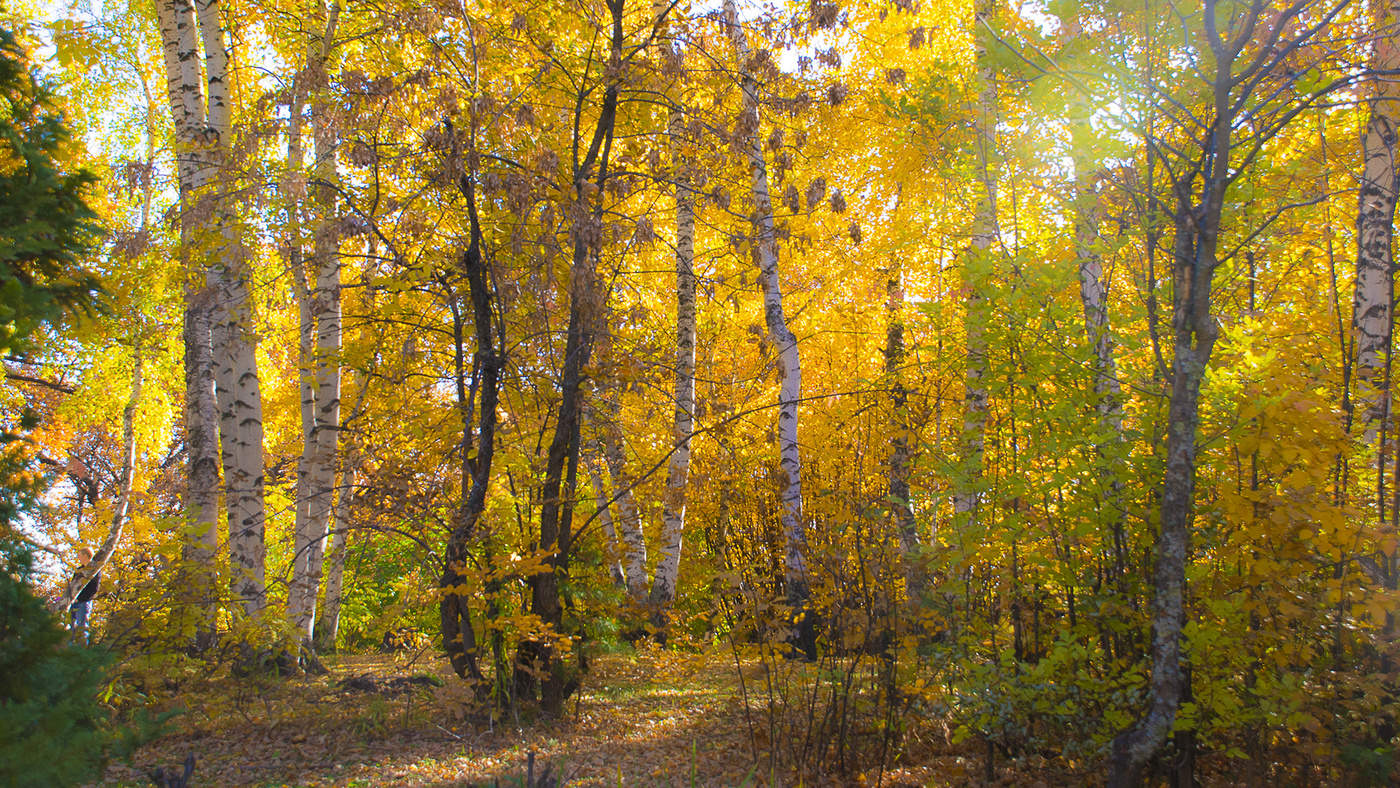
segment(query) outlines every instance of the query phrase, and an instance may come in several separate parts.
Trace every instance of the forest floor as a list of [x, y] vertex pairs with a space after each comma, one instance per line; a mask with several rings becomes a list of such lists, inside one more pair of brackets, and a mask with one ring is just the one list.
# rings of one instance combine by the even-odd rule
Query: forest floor
[[[327, 676], [282, 679], [208, 678], [183, 685], [171, 701], [185, 709], [170, 721], [164, 734], [106, 772], [104, 785], [150, 785], [147, 775], [157, 767], [176, 768], [192, 752], [197, 760], [193, 785], [285, 786], [523, 786], [529, 752], [534, 752], [537, 776], [547, 767], [568, 786], [669, 785], [699, 786], [794, 785], [803, 783], [771, 759], [765, 702], [753, 696], [758, 682], [740, 683], [732, 654], [722, 650], [697, 654], [650, 650], [595, 658], [582, 689], [569, 701], [567, 716], [555, 721], [470, 721], [453, 714], [468, 696], [445, 662], [430, 649], [413, 654], [332, 657]], [[941, 734], [926, 737], [918, 766], [866, 773], [847, 768], [845, 776], [805, 780], [806, 785], [963, 785], [982, 780], [982, 760], [973, 748], [950, 747]], [[1020, 769], [1001, 778], [1024, 786], [1046, 782]], [[751, 680], [762, 666], [746, 665], [743, 670]]]

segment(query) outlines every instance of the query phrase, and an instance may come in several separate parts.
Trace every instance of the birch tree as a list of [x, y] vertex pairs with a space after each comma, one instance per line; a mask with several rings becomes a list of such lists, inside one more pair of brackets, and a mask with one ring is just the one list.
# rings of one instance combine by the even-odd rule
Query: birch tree
[[[187, 407], [200, 409], [186, 424], [205, 442], [210, 419], [206, 364], [212, 366], [229, 543], [233, 592], [250, 618], [260, 618], [265, 604], [265, 560], [262, 450], [263, 438], [261, 395], [254, 349], [254, 330], [248, 268], [229, 198], [233, 179], [228, 165], [232, 140], [229, 59], [218, 0], [199, 0], [197, 8], [190, 0], [161, 0], [156, 4], [161, 30], [169, 96], [176, 133], [186, 252], [205, 259], [191, 262], [205, 273], [204, 283], [189, 295], [187, 325]], [[207, 477], [202, 475], [191, 483], [191, 496], [198, 499], [202, 529]], [[191, 453], [191, 473], [208, 470], [207, 458]], [[204, 530], [193, 556], [207, 559], [208, 532]], [[206, 303], [210, 353], [206, 356], [203, 347]], [[203, 52], [203, 71], [195, 36], [197, 29]]]
[[308, 44], [307, 63], [294, 84], [288, 148], [296, 147], [296, 161], [288, 161], [293, 173], [300, 171], [302, 94], [309, 89], [315, 161], [309, 191], [314, 212], [310, 268], [316, 278], [313, 289], [301, 260], [299, 232], [291, 240], [294, 278], [298, 284], [303, 450], [299, 461], [296, 527], [288, 616], [293, 629], [306, 645], [313, 640], [317, 593], [320, 585], [324, 541], [328, 532], [334, 499], [336, 461], [340, 430], [341, 260], [335, 194], [338, 179], [336, 169], [337, 134], [331, 113], [326, 73], [341, 7], [337, 3], [322, 11], [325, 28]]
[[998, 110], [997, 88], [986, 46], [987, 31], [993, 21], [995, 0], [977, 0], [973, 20], [978, 93], [973, 115], [977, 174], [977, 191], [969, 246], [966, 252], [965, 275], [965, 347], [966, 363], [962, 429], [960, 441], [962, 477], [953, 496], [954, 514], [964, 527], [977, 523], [983, 476], [983, 459], [989, 395], [985, 378], [988, 373], [988, 349], [985, 336], [989, 307], [982, 292], [982, 280], [987, 274], [979, 269], [989, 264], [997, 240], [995, 159], [996, 155]]
[[797, 339], [788, 326], [783, 304], [777, 240], [761, 131], [759, 84], [751, 69], [751, 53], [733, 0], [725, 0], [723, 7], [724, 23], [736, 53], [743, 106], [738, 130], [742, 137], [741, 146], [750, 171], [753, 206], [753, 229], [752, 248], [764, 297], [765, 319], [769, 341], [776, 350], [779, 390], [778, 438], [781, 470], [779, 477], [780, 518], [785, 541], [784, 580], [789, 601], [796, 607], [804, 606], [809, 596], [809, 578], [807, 568], [807, 543], [802, 504], [802, 469], [798, 436], [798, 419], [801, 394], [801, 368]]
[[1396, 166], [1396, 141], [1400, 119], [1400, 80], [1395, 75], [1400, 69], [1400, 3], [1384, 2], [1376, 5], [1376, 36], [1371, 58], [1372, 92], [1368, 102], [1369, 112], [1361, 143], [1363, 161], [1358, 194], [1357, 223], [1357, 247], [1353, 315], [1355, 373], [1358, 385], [1353, 407], [1360, 406], [1360, 422], [1366, 443], [1377, 447], [1376, 515], [1384, 521], [1387, 502], [1385, 494], [1385, 422], [1390, 412], [1389, 394], [1392, 345], [1394, 292], [1393, 226], [1400, 173]]
[[344, 574], [351, 530], [351, 514], [354, 498], [354, 491], [358, 470], [358, 457], [353, 451], [347, 450], [333, 513], [334, 530], [327, 535], [325, 548], [326, 578], [323, 604], [319, 607], [315, 621], [313, 644], [317, 652], [335, 652], [339, 632], [344, 586]]
[[[324, 557], [327, 567], [323, 605], [318, 608], [315, 621], [314, 645], [317, 651], [335, 651], [340, 623], [344, 586], [344, 571], [353, 525], [351, 516], [357, 496], [357, 480], [361, 471], [361, 452], [358, 437], [348, 437], [342, 442], [340, 480], [336, 488], [333, 516], [334, 527], [326, 535]], [[364, 416], [369, 392], [370, 375], [363, 373], [355, 377], [356, 399], [348, 415], [342, 422], [338, 431], [343, 431], [360, 421]]]
[[[1086, 340], [1091, 351], [1090, 365], [1094, 407], [1097, 419], [1096, 456], [1104, 506], [1110, 520], [1111, 555], [1113, 572], [1121, 580], [1126, 569], [1127, 547], [1124, 526], [1125, 515], [1124, 484], [1119, 470], [1124, 449], [1122, 393], [1114, 351], [1115, 346], [1109, 311], [1109, 287], [1098, 245], [1100, 241], [1100, 196], [1094, 183], [1098, 166], [1092, 154], [1096, 143], [1090, 125], [1091, 97], [1070, 85], [1069, 123], [1071, 156], [1073, 164], [1073, 197], [1074, 251]], [[1066, 48], [1076, 47], [1084, 39], [1078, 12], [1061, 16], [1062, 34]]]
[[637, 482], [628, 471], [620, 419], [620, 403], [615, 389], [600, 386], [597, 406], [587, 408], [593, 417], [598, 435], [597, 442], [610, 475], [614, 492], [610, 500], [617, 505], [615, 510], [609, 507], [609, 513], [616, 512], [616, 516], [611, 518], [622, 548], [622, 556], [628, 593], [634, 604], [641, 604], [647, 597], [647, 548], [634, 491]]
[[234, 183], [230, 160], [232, 140], [229, 61], [219, 0], [197, 0], [197, 14], [204, 55], [207, 112], [205, 116], [203, 157], [213, 179], [208, 238], [208, 277], [212, 298], [211, 342], [219, 417], [220, 450], [234, 594], [250, 618], [261, 619], [266, 602], [265, 567], [263, 440], [261, 391], [255, 352], [255, 329], [250, 288], [250, 274], [231, 200]]
[[217, 614], [214, 564], [219, 540], [219, 487], [218, 418], [211, 339], [213, 295], [201, 266], [194, 261], [202, 214], [207, 213], [209, 170], [201, 158], [206, 113], [193, 4], [187, 0], [161, 0], [155, 4], [160, 28], [167, 83], [167, 97], [175, 132], [175, 147], [179, 194], [179, 258], [185, 273], [185, 306], [183, 316], [184, 371], [184, 427], [187, 456], [187, 488], [185, 492], [186, 535], [182, 558], [189, 581], [187, 593], [201, 604], [196, 629], [196, 647], [205, 649], [213, 643]]
[[621, 560], [622, 552], [612, 514], [611, 501], [600, 467], [601, 450], [595, 441], [583, 450], [584, 454], [582, 461], [587, 467], [594, 493], [596, 516], [602, 527], [605, 539], [605, 560], [609, 574], [615, 586], [624, 590], [628, 587], [626, 571]]
[[[676, 354], [673, 390], [675, 404], [671, 434], [675, 447], [668, 461], [661, 538], [661, 556], [657, 564], [648, 601], [653, 611], [653, 624], [663, 638], [669, 610], [675, 599], [684, 533], [687, 485], [691, 454], [691, 438], [695, 422], [696, 308], [696, 282], [694, 269], [695, 201], [691, 185], [690, 159], [686, 154], [685, 118], [683, 108], [672, 109], [668, 127], [675, 181], [676, 217]], [[672, 43], [671, 58], [677, 72], [683, 79], [682, 51], [678, 41]]]
[[[1362, 161], [1356, 224], [1357, 251], [1352, 322], [1357, 393], [1351, 408], [1359, 405], [1364, 445], [1374, 453], [1375, 483], [1374, 512], [1379, 534], [1387, 530], [1387, 504], [1391, 504], [1391, 527], [1400, 513], [1400, 500], [1387, 500], [1387, 461], [1395, 451], [1388, 428], [1394, 413], [1391, 398], [1394, 357], [1393, 330], [1395, 305], [1393, 239], [1397, 192], [1400, 188], [1400, 172], [1397, 168], [1396, 149], [1400, 120], [1400, 3], [1392, 1], [1378, 3], [1374, 13], [1377, 32], [1369, 68], [1373, 85], [1367, 121], [1361, 140]], [[1400, 554], [1393, 547], [1358, 559], [1358, 563], [1375, 584], [1393, 592], [1400, 584]], [[1397, 639], [1397, 616], [1389, 610], [1384, 615], [1384, 637], [1389, 645]], [[1389, 673], [1395, 660], [1383, 644], [1382, 668]], [[1393, 725], [1387, 721], [1381, 731], [1393, 730]]]

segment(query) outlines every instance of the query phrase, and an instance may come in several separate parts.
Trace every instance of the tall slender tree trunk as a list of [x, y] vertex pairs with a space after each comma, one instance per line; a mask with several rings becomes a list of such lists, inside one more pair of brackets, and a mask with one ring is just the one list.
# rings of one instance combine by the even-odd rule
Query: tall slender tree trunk
[[[1396, 143], [1400, 120], [1400, 80], [1392, 76], [1400, 66], [1400, 40], [1395, 29], [1400, 22], [1400, 7], [1389, 1], [1379, 5], [1378, 29], [1387, 31], [1376, 39], [1370, 67], [1376, 75], [1368, 120], [1362, 139], [1363, 164], [1358, 194], [1357, 251], [1353, 321], [1355, 336], [1355, 376], [1359, 386], [1353, 402], [1361, 407], [1360, 419], [1367, 444], [1377, 443], [1388, 398], [1388, 381], [1385, 375], [1386, 360], [1392, 349], [1394, 272], [1393, 229], [1397, 191], [1400, 187], [1400, 172], [1396, 165]], [[1384, 477], [1384, 457], [1378, 457], [1378, 476]]]
[[988, 350], [985, 332], [990, 317], [982, 288], [988, 273], [979, 270], [989, 264], [997, 240], [995, 156], [998, 115], [998, 93], [985, 43], [985, 28], [992, 23], [996, 0], [978, 0], [974, 13], [974, 34], [976, 41], [977, 80], [979, 88], [974, 120], [980, 191], [977, 197], [965, 272], [965, 342], [966, 364], [962, 430], [960, 438], [962, 476], [953, 495], [954, 514], [962, 527], [977, 523], [983, 483], [983, 460], [989, 395], [985, 378], [988, 373]]
[[[598, 316], [603, 312], [604, 295], [597, 280], [597, 262], [603, 226], [603, 211], [623, 68], [623, 16], [625, 0], [605, 0], [608, 13], [608, 60], [603, 69], [603, 96], [593, 131], [585, 149], [582, 138], [577, 138], [571, 176], [575, 215], [571, 231], [573, 239], [569, 316], [560, 382], [560, 400], [546, 460], [540, 512], [540, 549], [548, 554], [549, 570], [530, 578], [531, 610], [559, 638], [570, 636], [563, 629], [561, 585], [567, 581], [572, 540], [572, 513], [576, 490], [586, 367], [592, 353]], [[562, 662], [558, 649], [546, 639], [531, 639], [520, 643], [514, 680], [518, 697], [532, 695], [538, 674], [541, 711], [554, 717], [562, 713], [564, 701], [578, 687], [579, 677]], [[587, 94], [581, 92], [577, 105], [580, 112]]]
[[344, 588], [344, 571], [351, 530], [351, 511], [357, 472], [357, 458], [353, 451], [347, 449], [334, 511], [334, 530], [327, 536], [325, 553], [326, 577], [324, 603], [318, 610], [313, 640], [314, 647], [319, 652], [333, 652], [336, 648]]
[[[301, 294], [308, 298], [302, 309], [301, 339], [305, 355], [302, 390], [303, 450], [299, 465], [298, 514], [288, 618], [305, 645], [313, 640], [317, 595], [321, 581], [324, 541], [329, 529], [334, 500], [335, 469], [340, 433], [341, 266], [339, 222], [336, 213], [335, 186], [338, 180], [335, 157], [338, 140], [328, 100], [326, 71], [341, 6], [337, 3], [330, 6], [322, 34], [310, 43], [304, 77], [311, 80], [311, 125], [316, 158], [308, 193], [314, 208], [311, 266], [315, 276], [315, 289], [302, 287]], [[304, 271], [297, 272], [303, 283], [309, 278]], [[300, 118], [293, 118], [293, 127], [300, 126]], [[309, 347], [314, 333], [314, 350]]]
[[[1103, 496], [1102, 503], [1109, 525], [1108, 564], [1114, 579], [1121, 584], [1126, 580], [1127, 551], [1125, 525], [1124, 483], [1120, 472], [1126, 447], [1123, 432], [1122, 394], [1114, 352], [1114, 342], [1108, 307], [1108, 288], [1101, 255], [1097, 251], [1100, 199], [1093, 181], [1097, 163], [1092, 154], [1094, 146], [1090, 125], [1091, 97], [1077, 94], [1071, 98], [1070, 119], [1071, 152], [1074, 169], [1074, 204], [1075, 252], [1086, 338], [1092, 352], [1090, 363], [1097, 425], [1095, 438], [1096, 468]], [[1067, 45], [1074, 45], [1083, 35], [1079, 16], [1077, 12], [1061, 16], [1061, 30]]]
[[293, 632], [300, 631], [308, 594], [305, 560], [310, 530], [310, 508], [309, 479], [314, 458], [313, 442], [316, 414], [316, 395], [314, 365], [316, 326], [311, 286], [306, 269], [302, 214], [307, 195], [303, 137], [307, 84], [312, 75], [309, 67], [292, 77], [288, 130], [288, 154], [283, 188], [287, 214], [285, 261], [293, 279], [298, 309], [298, 387], [302, 449], [298, 459], [294, 521], [294, 540], [287, 608], [288, 619]]
[[487, 502], [494, 454], [501, 376], [507, 361], [503, 322], [498, 319], [499, 302], [489, 272], [483, 247], [484, 239], [477, 201], [479, 176], [478, 118], [473, 110], [465, 161], [454, 137], [452, 158], [459, 192], [465, 198], [470, 234], [467, 248], [461, 255], [455, 275], [467, 281], [475, 348], [470, 366], [471, 385], [465, 383], [468, 367], [465, 351], [465, 318], [460, 309], [451, 276], [445, 276], [448, 303], [453, 311], [456, 391], [463, 433], [460, 443], [460, 502], [444, 549], [443, 572], [440, 579], [439, 627], [442, 645], [457, 676], [470, 680], [481, 697], [490, 689], [479, 666], [477, 641], [468, 598], [465, 593], [470, 555]]
[[[1387, 495], [1387, 459], [1396, 452], [1395, 438], [1386, 430], [1393, 412], [1390, 389], [1392, 384], [1395, 263], [1393, 253], [1394, 220], [1400, 175], [1396, 160], [1397, 135], [1400, 131], [1400, 34], [1400, 3], [1388, 0], [1377, 5], [1375, 29], [1379, 30], [1370, 62], [1374, 78], [1368, 121], [1362, 139], [1363, 162], [1359, 188], [1357, 219], [1357, 251], [1353, 321], [1357, 390], [1352, 406], [1359, 405], [1364, 446], [1374, 450], [1376, 470], [1374, 508], [1378, 532], [1383, 533], [1387, 522], [1387, 506], [1400, 506]], [[1400, 588], [1400, 553], [1393, 549], [1379, 553], [1376, 561], [1360, 560], [1359, 564], [1385, 591]], [[1393, 671], [1392, 649], [1400, 634], [1400, 622], [1394, 614], [1386, 614], [1380, 670], [1387, 675]], [[1392, 721], [1382, 722], [1382, 731], [1393, 730]]]
[[182, 592], [187, 595], [196, 617], [194, 643], [196, 650], [203, 651], [213, 646], [217, 631], [219, 593], [216, 566], [219, 542], [219, 467], [217, 405], [215, 397], [211, 340], [211, 312], [207, 287], [187, 287], [183, 322], [185, 389], [184, 415], [187, 452], [187, 487], [185, 493], [186, 534], [182, 551], [182, 559], [186, 580]]
[[[324, 603], [318, 610], [315, 627], [314, 647], [319, 651], [334, 651], [336, 647], [344, 589], [344, 569], [353, 528], [352, 515], [356, 493], [356, 481], [360, 465], [360, 453], [355, 439], [349, 437], [343, 444], [340, 482], [337, 487], [333, 517], [334, 527], [327, 535], [325, 561], [327, 565]], [[369, 375], [361, 374], [358, 381], [356, 401], [342, 424], [342, 429], [358, 421], [363, 414], [368, 395]]]
[[1112, 742], [1109, 781], [1110, 786], [1137, 785], [1148, 762], [1171, 734], [1182, 699], [1189, 691], [1181, 643], [1186, 615], [1186, 569], [1193, 516], [1200, 390], [1219, 330], [1211, 311], [1213, 276], [1219, 264], [1218, 247], [1226, 191], [1233, 177], [1231, 170], [1232, 129], [1242, 100], [1231, 94], [1237, 85], [1247, 83], [1248, 76], [1234, 75], [1234, 60], [1244, 44], [1219, 40], [1213, 28], [1215, 2], [1207, 0], [1204, 13], [1208, 21], [1208, 34], [1203, 44], [1214, 49], [1215, 73], [1211, 75], [1213, 105], [1198, 155], [1171, 185], [1174, 198], [1172, 264], [1173, 268], [1171, 393], [1168, 414], [1166, 458], [1153, 582], [1151, 665], [1147, 710], [1132, 727], [1120, 733]]
[[809, 597], [809, 579], [806, 560], [807, 543], [802, 504], [801, 460], [798, 439], [798, 419], [801, 394], [801, 369], [797, 339], [788, 326], [783, 305], [776, 233], [761, 132], [761, 119], [758, 82], [748, 69], [751, 55], [733, 0], [724, 0], [723, 11], [728, 34], [737, 54], [743, 99], [744, 150], [751, 176], [754, 235], [752, 246], [765, 303], [765, 320], [769, 339], [776, 350], [779, 388], [778, 440], [780, 453], [779, 496], [782, 508], [780, 518], [785, 541], [784, 579], [789, 602], [796, 607], [804, 607]]
[[[673, 451], [668, 461], [661, 539], [661, 556], [657, 564], [648, 601], [659, 638], [664, 638], [670, 608], [676, 597], [686, 511], [687, 485], [691, 454], [691, 435], [694, 430], [695, 405], [696, 325], [696, 283], [694, 271], [694, 238], [695, 230], [694, 197], [691, 187], [690, 163], [684, 152], [684, 113], [674, 110], [669, 121], [669, 135], [672, 143], [677, 209], [676, 244], [676, 284], [677, 302], [674, 389], [675, 407], [672, 428]], [[681, 54], [676, 44], [675, 58], [679, 61]]]
[[[184, 0], [163, 0], [162, 30], [176, 30], [179, 47], [165, 46], [168, 77], [172, 80], [172, 96], [179, 96], [184, 111], [172, 107], [178, 135], [196, 142], [193, 190], [208, 196], [201, 202], [199, 219], [209, 227], [197, 243], [207, 260], [207, 284], [211, 300], [211, 342], [226, 511], [228, 523], [233, 592], [250, 618], [260, 619], [265, 605], [265, 563], [261, 395], [254, 351], [254, 329], [249, 288], [249, 274], [230, 201], [233, 179], [228, 155], [232, 141], [229, 59], [218, 0], [196, 0], [193, 8]], [[203, 45], [203, 112], [195, 112], [193, 106], [201, 95], [198, 63], [186, 34], [192, 9]]]
[[206, 111], [198, 47], [196, 14], [191, 0], [158, 0], [155, 4], [161, 35], [168, 101], [175, 132], [176, 160], [180, 199], [180, 258], [185, 270], [185, 303], [183, 324], [185, 393], [184, 398], [184, 425], [188, 459], [185, 498], [186, 533], [182, 552], [185, 576], [183, 592], [189, 596], [195, 615], [195, 647], [203, 651], [214, 644], [218, 610], [216, 558], [219, 539], [219, 485], [218, 420], [211, 338], [213, 294], [206, 281], [202, 251], [203, 237], [199, 232], [209, 212], [209, 170], [202, 157]]

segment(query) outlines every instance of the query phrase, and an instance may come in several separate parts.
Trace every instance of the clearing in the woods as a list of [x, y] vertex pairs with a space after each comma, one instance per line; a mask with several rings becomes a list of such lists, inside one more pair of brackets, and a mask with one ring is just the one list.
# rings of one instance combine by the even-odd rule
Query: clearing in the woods
[[[790, 732], [805, 710], [791, 707], [788, 715], [769, 715], [770, 677], [762, 663], [744, 663], [741, 682], [732, 654], [721, 650], [691, 654], [645, 649], [634, 655], [605, 655], [597, 659], [565, 718], [558, 721], [475, 718], [461, 714], [468, 697], [442, 657], [430, 650], [383, 655], [331, 657], [326, 676], [235, 680], [225, 677], [193, 679], [167, 693], [164, 707], [185, 709], [169, 721], [166, 733], [107, 771], [104, 784], [149, 785], [148, 774], [158, 767], [174, 768], [193, 752], [197, 760], [193, 785], [266, 786], [524, 786], [530, 753], [534, 752], [536, 778], [545, 773], [567, 785], [685, 785], [714, 786], [818, 784], [959, 785], [984, 780], [986, 764], [978, 746], [951, 745], [941, 723], [905, 731], [904, 752], [918, 755], [920, 764], [802, 779], [788, 766], [804, 743]], [[1055, 776], [1026, 761], [995, 776], [1019, 784], [1056, 783]], [[781, 670], [804, 670], [790, 663]]]

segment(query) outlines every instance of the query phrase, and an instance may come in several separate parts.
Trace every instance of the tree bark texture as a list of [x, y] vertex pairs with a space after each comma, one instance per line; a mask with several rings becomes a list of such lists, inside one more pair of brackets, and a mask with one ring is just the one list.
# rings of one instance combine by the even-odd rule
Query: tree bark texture
[[[1211, 311], [1212, 278], [1219, 264], [1218, 247], [1225, 193], [1231, 180], [1231, 134], [1238, 105], [1232, 91], [1238, 83], [1232, 67], [1239, 50], [1229, 51], [1208, 22], [1208, 41], [1217, 62], [1212, 76], [1213, 106], [1197, 158], [1179, 169], [1171, 184], [1174, 199], [1172, 263], [1173, 267], [1172, 316], [1173, 351], [1166, 457], [1153, 583], [1151, 665], [1147, 710], [1133, 726], [1119, 734], [1112, 742], [1109, 784], [1117, 787], [1138, 784], [1145, 766], [1171, 734], [1185, 689], [1181, 642], [1186, 613], [1186, 569], [1194, 507], [1200, 389], [1219, 329]], [[1206, 2], [1206, 20], [1213, 20], [1215, 2]]]
[[336, 647], [344, 587], [344, 573], [346, 556], [348, 551], [351, 522], [350, 515], [357, 470], [355, 455], [347, 450], [334, 512], [334, 530], [327, 536], [325, 553], [326, 575], [324, 602], [318, 610], [313, 641], [315, 649], [319, 652], [333, 652]]
[[[167, 76], [167, 88], [176, 135], [177, 161], [182, 207], [182, 247], [192, 260], [202, 257], [203, 287], [196, 283], [200, 270], [188, 278], [187, 312], [207, 306], [209, 317], [210, 364], [214, 383], [234, 594], [251, 618], [260, 618], [265, 602], [261, 396], [253, 347], [254, 339], [247, 267], [229, 200], [232, 177], [227, 166], [232, 134], [229, 101], [229, 62], [218, 0], [160, 0], [156, 4]], [[210, 373], [201, 367], [187, 370], [187, 410], [206, 406], [203, 391]], [[187, 342], [203, 343], [203, 315], [187, 315]], [[187, 431], [200, 432], [209, 421], [207, 411], [191, 419], [187, 411]], [[206, 458], [191, 454], [191, 475], [207, 470]], [[187, 362], [205, 363], [204, 349], [187, 347]], [[191, 498], [205, 495], [204, 478], [191, 479]], [[208, 544], [202, 540], [188, 551], [194, 558], [204, 555]], [[196, 32], [203, 43], [203, 67], [201, 72]], [[195, 518], [204, 518], [205, 504], [201, 499]], [[203, 529], [197, 539], [207, 540]]]
[[[361, 462], [359, 449], [354, 439], [348, 439], [342, 445], [342, 463], [333, 516], [334, 529], [328, 533], [325, 552], [326, 576], [324, 603], [318, 610], [314, 643], [317, 650], [334, 651], [336, 647], [344, 589], [344, 570], [353, 527], [352, 513], [356, 497], [356, 481]], [[370, 375], [361, 374], [358, 381], [356, 402], [342, 423], [342, 428], [358, 421], [363, 415], [369, 391]]]
[[204, 156], [213, 176], [208, 280], [213, 296], [213, 318], [211, 328], [226, 513], [228, 525], [233, 594], [251, 619], [261, 619], [266, 603], [265, 566], [265, 529], [262, 400], [255, 353], [256, 337], [250, 290], [250, 273], [231, 204], [233, 179], [229, 166], [232, 131], [229, 98], [229, 59], [218, 0], [195, 0], [204, 51], [207, 107]]
[[615, 586], [623, 590], [627, 589], [627, 576], [621, 558], [623, 550], [620, 544], [612, 513], [610, 497], [599, 466], [601, 462], [601, 449], [595, 441], [585, 448], [582, 461], [587, 467], [594, 492], [596, 516], [599, 520], [604, 533], [607, 568]]
[[1394, 288], [1393, 227], [1400, 173], [1396, 166], [1397, 124], [1400, 120], [1400, 45], [1396, 28], [1400, 21], [1400, 5], [1386, 1], [1377, 8], [1377, 37], [1370, 61], [1374, 77], [1367, 124], [1361, 142], [1363, 161], [1358, 193], [1357, 244], [1353, 320], [1356, 391], [1353, 408], [1359, 404], [1363, 441], [1376, 449], [1376, 508], [1378, 519], [1385, 520], [1386, 436], [1384, 432], [1387, 415], [1391, 412], [1389, 366], [1392, 350]]

